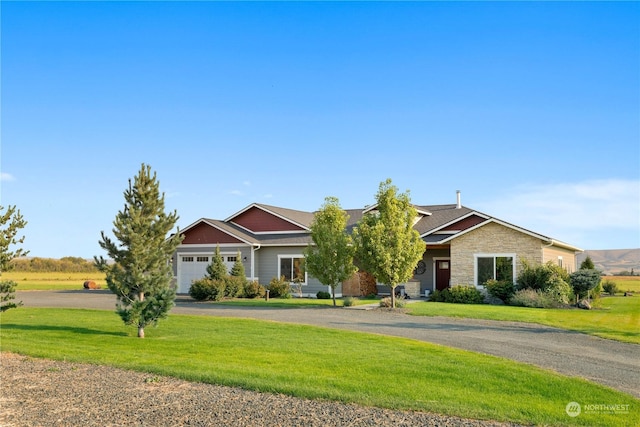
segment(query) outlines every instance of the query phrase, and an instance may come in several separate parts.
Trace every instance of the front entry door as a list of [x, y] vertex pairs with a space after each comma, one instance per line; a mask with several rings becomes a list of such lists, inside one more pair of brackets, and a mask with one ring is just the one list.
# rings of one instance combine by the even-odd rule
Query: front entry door
[[442, 290], [449, 287], [450, 277], [450, 260], [436, 260], [436, 290]]

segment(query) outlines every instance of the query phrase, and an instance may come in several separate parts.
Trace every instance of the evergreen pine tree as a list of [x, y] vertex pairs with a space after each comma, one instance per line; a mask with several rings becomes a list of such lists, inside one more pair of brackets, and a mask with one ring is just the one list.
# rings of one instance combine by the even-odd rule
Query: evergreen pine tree
[[595, 269], [595, 266], [590, 256], [587, 256], [582, 262], [580, 266], [580, 270], [591, 270]]
[[236, 259], [232, 268], [230, 275], [236, 277], [246, 278], [246, 276], [244, 266], [242, 262], [241, 255], [240, 251], [238, 251], [236, 257]]
[[[23, 243], [25, 236], [18, 238], [17, 236], [20, 230], [25, 227], [27, 223], [23, 218], [20, 212], [15, 206], [9, 206], [3, 214], [4, 207], [0, 206], [0, 276], [4, 271], [9, 271], [14, 266], [10, 263], [15, 257], [25, 256], [28, 252], [20, 248], [10, 251], [11, 245], [18, 245]], [[15, 289], [17, 285], [16, 281], [6, 280], [0, 280], [0, 312], [20, 306], [21, 302], [15, 303]]]
[[138, 337], [144, 338], [144, 328], [148, 325], [156, 325], [159, 319], [166, 318], [174, 303], [176, 292], [171, 282], [173, 276], [170, 261], [172, 255], [182, 240], [182, 235], [176, 233], [167, 238], [168, 234], [178, 220], [177, 212], [165, 213], [164, 194], [160, 193], [156, 173], [151, 171], [151, 167], [143, 164], [133, 183], [130, 178], [128, 189], [124, 192], [125, 202], [124, 210], [118, 212], [114, 221], [113, 233], [118, 243], [109, 238], [102, 231], [99, 243], [113, 261], [112, 264], [102, 257], [95, 257], [95, 265], [105, 273], [108, 287], [117, 297], [117, 312], [125, 323], [136, 325], [138, 329]]
[[221, 255], [219, 246], [216, 246], [215, 252], [212, 258], [212, 262], [207, 266], [206, 271], [209, 279], [215, 280], [219, 280], [223, 279], [228, 276], [227, 268]]

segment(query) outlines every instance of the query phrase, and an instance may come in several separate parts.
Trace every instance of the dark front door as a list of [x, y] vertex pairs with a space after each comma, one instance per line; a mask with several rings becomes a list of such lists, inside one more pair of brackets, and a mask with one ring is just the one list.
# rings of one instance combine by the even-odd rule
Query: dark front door
[[449, 287], [450, 277], [450, 260], [436, 260], [436, 290], [442, 290]]

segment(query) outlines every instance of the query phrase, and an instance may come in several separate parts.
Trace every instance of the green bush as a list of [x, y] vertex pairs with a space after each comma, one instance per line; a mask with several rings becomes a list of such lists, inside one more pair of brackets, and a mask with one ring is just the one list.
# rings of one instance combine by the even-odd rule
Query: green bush
[[244, 292], [243, 296], [246, 298], [253, 298], [264, 297], [266, 292], [266, 288], [258, 283], [257, 281], [246, 281], [244, 288]]
[[224, 278], [225, 286], [225, 296], [230, 298], [234, 298], [242, 296], [244, 292], [245, 285], [247, 281], [245, 277], [235, 276], [228, 276]]
[[479, 290], [471, 286], [458, 285], [442, 290], [437, 290], [430, 295], [430, 301], [451, 303], [470, 304], [482, 304], [484, 301], [484, 296]]
[[355, 305], [356, 299], [350, 296], [343, 298], [343, 306], [346, 307], [351, 307]]
[[587, 297], [588, 292], [599, 286], [601, 279], [601, 275], [600, 271], [593, 269], [583, 269], [570, 274], [570, 283], [575, 295], [579, 298]]
[[491, 279], [486, 282], [485, 285], [488, 293], [492, 296], [499, 299], [506, 304], [516, 291], [512, 282], [507, 280], [495, 280]]
[[318, 291], [316, 295], [317, 299], [331, 299], [331, 295], [329, 292], [323, 291]]
[[605, 279], [607, 280], [603, 281], [601, 285], [604, 291], [605, 292], [610, 295], [615, 295], [618, 291], [617, 285], [614, 281], [610, 279]]
[[509, 301], [509, 305], [537, 308], [551, 308], [558, 305], [553, 299], [553, 297], [543, 291], [529, 288], [521, 289], [515, 292], [515, 293]]
[[484, 302], [484, 296], [479, 290], [471, 286], [457, 285], [449, 288], [449, 301], [445, 302], [468, 304], [480, 304]]
[[551, 261], [544, 264], [532, 265], [524, 260], [522, 262], [522, 268], [517, 278], [516, 285], [516, 290], [530, 289], [536, 291], [541, 295], [544, 294], [546, 298], [552, 298], [551, 304], [557, 306], [569, 303], [573, 295], [572, 287], [569, 284], [570, 276], [563, 268]]
[[573, 296], [573, 292], [571, 287], [566, 281], [556, 275], [554, 278], [552, 278], [545, 290], [544, 289], [545, 294], [552, 298], [556, 305], [564, 305], [569, 304]]
[[289, 299], [292, 297], [291, 292], [291, 287], [289, 281], [284, 278], [286, 277], [282, 276], [279, 279], [274, 277], [272, 279], [267, 287], [270, 297], [274, 298], [278, 298]]
[[199, 301], [207, 301], [205, 300], [217, 301], [221, 300], [225, 295], [225, 280], [216, 280], [208, 278], [203, 278], [193, 282], [189, 290], [189, 295], [193, 298]]

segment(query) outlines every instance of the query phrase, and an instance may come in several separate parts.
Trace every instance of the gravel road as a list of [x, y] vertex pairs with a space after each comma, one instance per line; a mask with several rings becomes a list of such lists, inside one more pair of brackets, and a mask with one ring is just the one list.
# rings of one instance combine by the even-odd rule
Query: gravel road
[[[570, 376], [579, 377], [614, 388], [640, 398], [640, 345], [617, 342], [579, 333], [534, 324], [436, 317], [411, 316], [401, 313], [378, 310], [335, 308], [330, 307], [293, 309], [235, 307], [196, 302], [189, 297], [179, 296], [172, 313], [181, 314], [251, 318], [284, 322], [298, 323], [403, 337], [499, 356], [549, 369]], [[70, 307], [104, 309], [115, 309], [115, 296], [106, 290], [90, 291], [80, 290], [76, 291], [32, 291], [16, 292], [17, 300], [23, 301], [25, 306], [38, 307]]]

